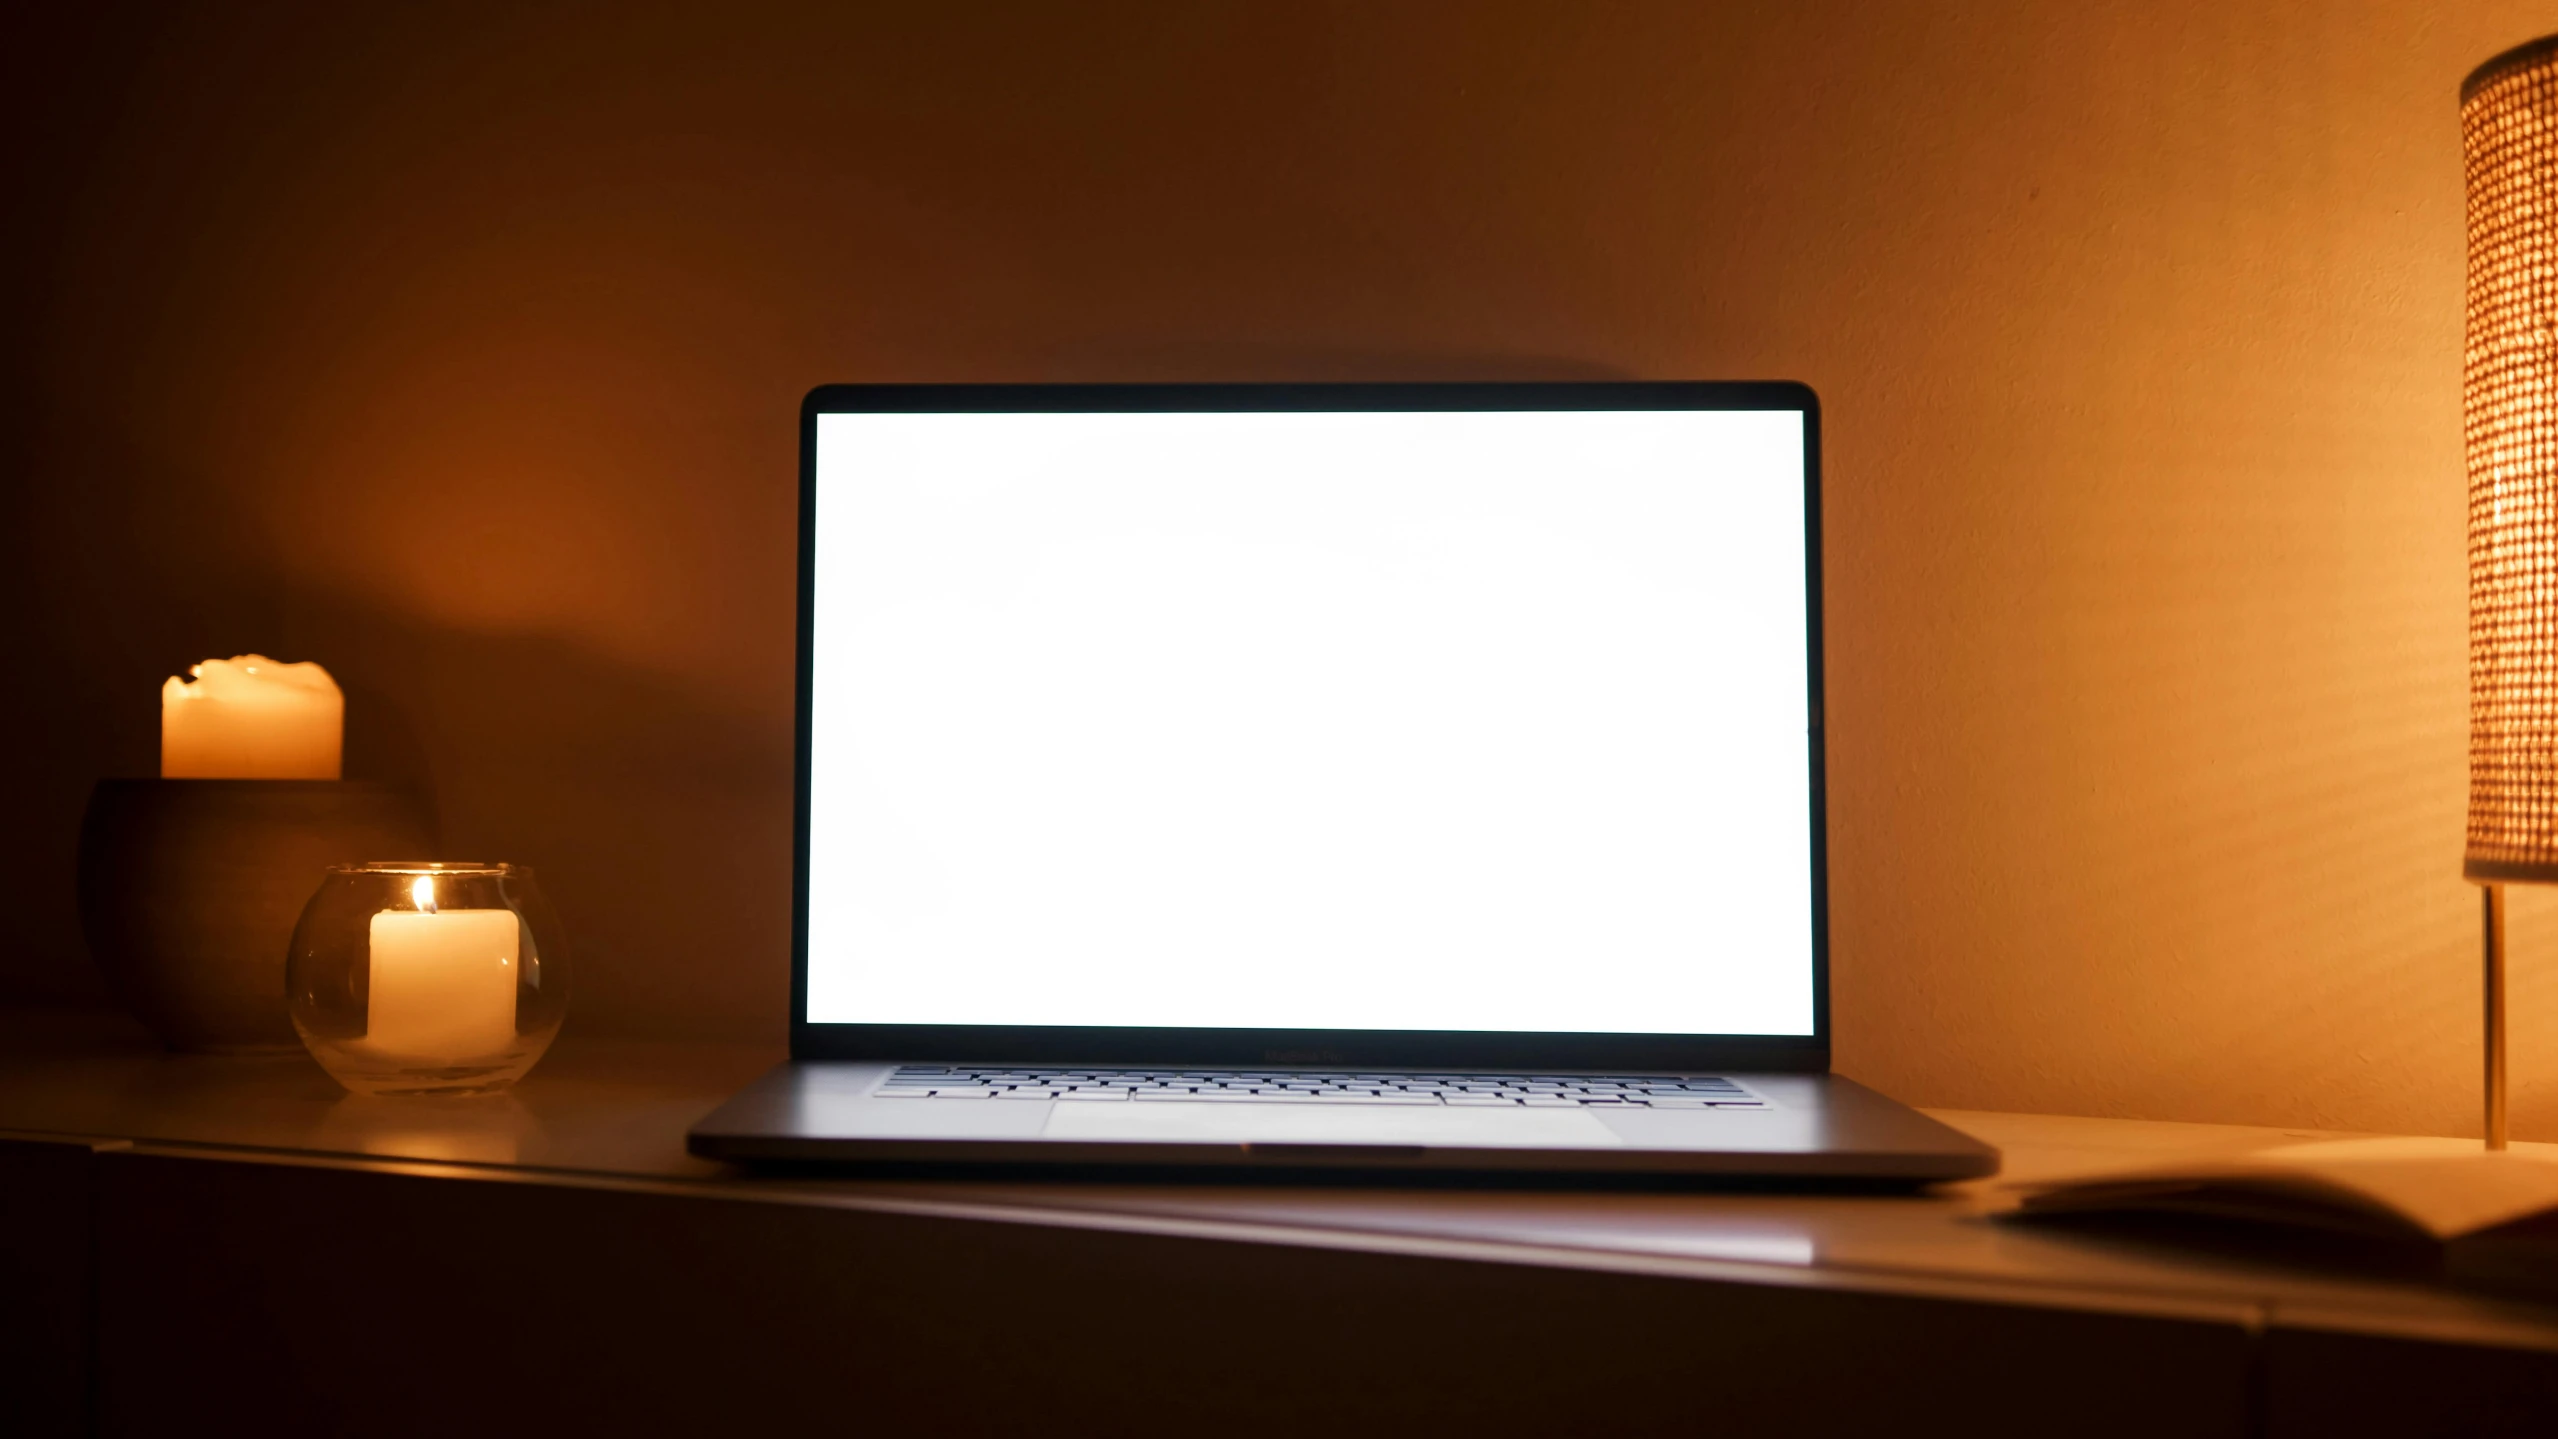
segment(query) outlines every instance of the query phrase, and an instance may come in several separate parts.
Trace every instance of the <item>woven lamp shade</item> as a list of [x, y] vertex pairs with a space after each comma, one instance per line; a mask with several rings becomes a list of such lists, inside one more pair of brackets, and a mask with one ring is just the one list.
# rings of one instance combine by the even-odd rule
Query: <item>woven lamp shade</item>
[[2475, 70], [2463, 87], [2461, 109], [2467, 201], [2467, 276], [2464, 404], [2470, 591], [2470, 787], [2465, 872], [2472, 880], [2558, 882], [2558, 35], [2503, 53]]

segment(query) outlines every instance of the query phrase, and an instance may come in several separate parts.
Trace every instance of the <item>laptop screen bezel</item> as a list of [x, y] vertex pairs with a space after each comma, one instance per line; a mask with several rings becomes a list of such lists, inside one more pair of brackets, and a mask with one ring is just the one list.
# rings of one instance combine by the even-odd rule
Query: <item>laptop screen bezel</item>
[[[828, 385], [810, 391], [801, 406], [794, 803], [791, 1053], [795, 1060], [953, 1060], [1018, 1063], [1602, 1070], [1633, 1069], [1752, 1069], [1819, 1073], [1830, 1065], [1819, 411], [1814, 391], [1796, 382], [1603, 382], [1559, 382], [1021, 385]], [[865, 413], [1502, 411], [1506, 410], [1793, 410], [1803, 415], [1812, 935], [1813, 1032], [1808, 1035], [1756, 1035], [812, 1023], [807, 1020], [818, 416]]]

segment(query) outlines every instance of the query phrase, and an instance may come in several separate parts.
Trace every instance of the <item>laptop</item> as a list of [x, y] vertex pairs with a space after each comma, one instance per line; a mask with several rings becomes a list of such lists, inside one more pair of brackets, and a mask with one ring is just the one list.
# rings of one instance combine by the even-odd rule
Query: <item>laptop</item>
[[733, 1161], [1795, 1176], [1925, 1182], [1994, 1172], [1994, 1150], [1829, 1071], [1817, 400], [1797, 383], [825, 386], [802, 405], [796, 847], [791, 1060], [693, 1128], [693, 1153]]

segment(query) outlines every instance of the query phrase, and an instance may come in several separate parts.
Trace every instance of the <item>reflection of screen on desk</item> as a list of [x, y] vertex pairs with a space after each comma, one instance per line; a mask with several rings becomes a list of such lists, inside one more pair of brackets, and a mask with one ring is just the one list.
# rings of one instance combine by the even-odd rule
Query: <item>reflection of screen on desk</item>
[[1789, 410], [1513, 413], [835, 414], [817, 419], [808, 1020], [822, 1022], [1810, 1034], [1812, 971], [1802, 416]]

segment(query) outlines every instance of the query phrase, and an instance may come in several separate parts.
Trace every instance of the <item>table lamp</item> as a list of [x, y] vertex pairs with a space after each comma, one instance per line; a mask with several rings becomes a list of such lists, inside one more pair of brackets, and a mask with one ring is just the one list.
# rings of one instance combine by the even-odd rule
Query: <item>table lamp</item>
[[2468, 510], [2470, 705], [2470, 786], [2464, 874], [2483, 887], [2486, 1147], [2499, 1151], [2507, 1146], [2505, 884], [2558, 882], [2558, 35], [2506, 50], [2473, 70], [2460, 89], [2468, 229], [2463, 388]]

